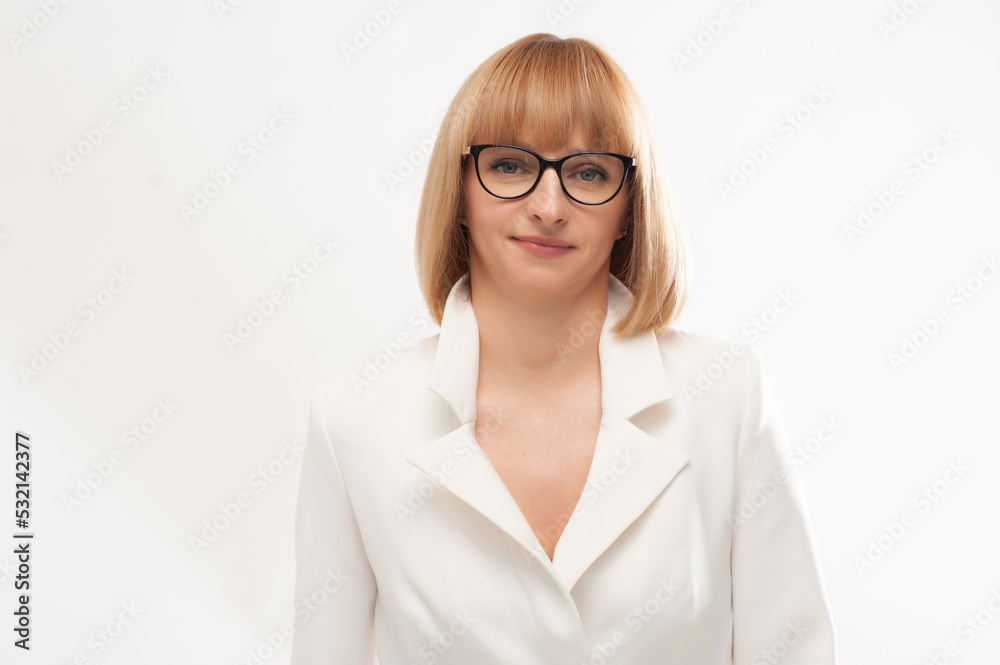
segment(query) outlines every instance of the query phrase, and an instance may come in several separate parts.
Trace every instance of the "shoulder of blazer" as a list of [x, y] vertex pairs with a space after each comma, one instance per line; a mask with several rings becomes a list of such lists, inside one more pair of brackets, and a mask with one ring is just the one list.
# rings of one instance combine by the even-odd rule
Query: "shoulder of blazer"
[[656, 333], [661, 356], [670, 381], [678, 398], [689, 404], [711, 394], [714, 398], [744, 403], [759, 380], [762, 364], [762, 358], [759, 350], [743, 342], [669, 327]]
[[363, 360], [350, 367], [326, 377], [317, 384], [321, 387], [323, 412], [330, 424], [336, 423], [338, 428], [346, 428], [378, 411], [398, 391], [426, 391], [437, 348], [439, 333], [435, 333], [408, 346], [395, 349], [381, 347]]

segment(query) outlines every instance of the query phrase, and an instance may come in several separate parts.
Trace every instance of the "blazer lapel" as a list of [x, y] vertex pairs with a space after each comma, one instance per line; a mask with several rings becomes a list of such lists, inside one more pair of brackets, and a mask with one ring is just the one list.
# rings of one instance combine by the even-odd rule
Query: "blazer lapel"
[[[475, 440], [474, 432], [475, 422], [468, 422], [408, 455], [405, 459], [487, 518], [528, 550], [536, 549], [540, 551], [540, 546], [529, 524], [512, 496], [484, 453]], [[542, 551], [542, 557], [548, 562], [547, 556]]]
[[675, 392], [667, 377], [655, 333], [649, 332], [622, 339], [615, 338], [609, 330], [631, 306], [632, 294], [615, 276], [609, 273], [607, 314], [599, 339], [603, 414], [587, 485], [578, 502], [576, 511], [561, 535], [552, 563], [546, 556], [525, 517], [484, 453], [475, 442], [476, 396], [478, 381], [479, 331], [469, 297], [469, 276], [467, 272], [451, 289], [445, 305], [435, 359], [427, 388], [444, 398], [458, 419], [458, 427], [407, 455], [405, 459], [497, 525], [552, 570], [569, 591], [590, 566], [658, 496], [687, 463], [690, 456], [671, 442], [657, 440], [630, 422], [630, 418], [651, 405], [674, 398]]
[[584, 491], [557, 544], [553, 559], [555, 570], [568, 589], [572, 589], [583, 574], [646, 509], [663, 491], [689, 460], [689, 455], [673, 445], [656, 439], [614, 412], [604, 411], [593, 462]]

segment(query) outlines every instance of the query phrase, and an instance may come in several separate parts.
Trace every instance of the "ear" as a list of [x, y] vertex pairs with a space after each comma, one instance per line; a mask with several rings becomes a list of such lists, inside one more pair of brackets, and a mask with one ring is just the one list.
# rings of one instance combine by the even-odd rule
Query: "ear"
[[632, 222], [631, 216], [625, 221], [625, 222], [619, 229], [618, 235], [616, 236], [616, 240], [620, 239], [626, 235], [628, 231], [631, 226]]

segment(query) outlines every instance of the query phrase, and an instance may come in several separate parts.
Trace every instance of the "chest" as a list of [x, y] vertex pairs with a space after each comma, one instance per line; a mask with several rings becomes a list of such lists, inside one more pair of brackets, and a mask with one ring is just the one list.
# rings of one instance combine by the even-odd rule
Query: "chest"
[[557, 543], [583, 492], [591, 467], [602, 416], [600, 399], [574, 405], [564, 409], [512, 409], [484, 402], [478, 412], [475, 431], [476, 440], [514, 499], [548, 557], [552, 560]]

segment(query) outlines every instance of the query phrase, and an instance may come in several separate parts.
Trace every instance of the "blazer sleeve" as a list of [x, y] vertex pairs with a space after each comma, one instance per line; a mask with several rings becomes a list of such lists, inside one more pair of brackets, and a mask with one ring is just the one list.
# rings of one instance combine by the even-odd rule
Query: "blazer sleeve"
[[334, 452], [325, 418], [324, 380], [313, 386], [308, 423], [298, 488], [295, 521], [295, 620], [291, 651], [291, 665], [377, 665], [374, 638], [374, 609], [377, 587], [363, 544], [357, 521]]
[[796, 471], [791, 468], [791, 447], [780, 420], [763, 368], [759, 351], [748, 346], [751, 384], [737, 450], [731, 559], [733, 626], [733, 665], [757, 665], [779, 661], [783, 665], [835, 665], [837, 661], [834, 628], [802, 486]]

